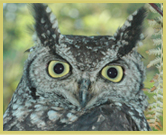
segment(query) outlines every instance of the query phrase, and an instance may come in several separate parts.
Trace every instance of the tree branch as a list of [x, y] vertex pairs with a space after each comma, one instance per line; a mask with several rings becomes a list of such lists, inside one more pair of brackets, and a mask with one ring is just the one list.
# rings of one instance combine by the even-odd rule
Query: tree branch
[[153, 3], [148, 3], [162, 16], [163, 16], [163, 12], [157, 5]]

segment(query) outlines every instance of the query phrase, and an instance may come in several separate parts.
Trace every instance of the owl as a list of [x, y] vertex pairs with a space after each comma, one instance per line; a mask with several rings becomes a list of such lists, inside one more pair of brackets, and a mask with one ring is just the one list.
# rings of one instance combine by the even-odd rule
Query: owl
[[122, 27], [119, 28], [113, 36], [90, 36], [68, 35], [63, 35], [58, 28], [58, 23], [55, 16], [47, 5], [38, 3], [39, 4], [32, 4], [34, 15], [35, 27], [35, 46], [28, 49], [29, 55], [25, 63], [22, 77], [3, 116], [3, 130], [6, 131], [62, 131], [147, 131], [151, 130], [144, 115], [144, 111], [148, 105], [147, 98], [142, 90], [145, 76], [145, 68], [142, 61], [142, 56], [136, 51], [136, 46], [139, 41], [144, 39], [142, 32], [142, 25], [147, 13], [145, 7], [142, 7], [129, 16]]

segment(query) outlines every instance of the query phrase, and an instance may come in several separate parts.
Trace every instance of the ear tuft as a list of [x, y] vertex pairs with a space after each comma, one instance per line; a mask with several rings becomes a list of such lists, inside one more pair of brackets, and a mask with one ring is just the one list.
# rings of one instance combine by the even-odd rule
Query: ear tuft
[[37, 3], [36, 3], [32, 4], [32, 5], [34, 13], [34, 16], [33, 14], [35, 21], [35, 29], [37, 36], [39, 39], [41, 44], [45, 46], [51, 46], [57, 44], [58, 44], [58, 40], [60, 33], [60, 31], [58, 27], [58, 23], [56, 17], [52, 12], [50, 8], [45, 4]]
[[131, 15], [129, 16], [123, 26], [119, 29], [117, 31], [114, 35], [114, 37], [116, 40], [116, 42], [119, 47], [118, 53], [118, 57], [121, 57], [129, 53], [136, 45], [138, 41], [143, 39], [142, 28], [143, 21], [147, 14], [147, 9], [146, 11], [145, 7], [143, 7], [141, 8], [136, 11]]

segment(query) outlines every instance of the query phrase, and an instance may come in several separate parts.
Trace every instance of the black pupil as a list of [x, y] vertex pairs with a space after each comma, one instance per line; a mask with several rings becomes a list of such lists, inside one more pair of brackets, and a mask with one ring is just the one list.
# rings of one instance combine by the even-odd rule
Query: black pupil
[[110, 68], [107, 70], [107, 73], [108, 77], [113, 78], [115, 78], [116, 77], [118, 73], [116, 69], [117, 68], [112, 68], [114, 67]]
[[63, 64], [59, 63], [57, 63], [54, 67], [54, 71], [56, 74], [60, 74], [64, 71], [64, 67]]

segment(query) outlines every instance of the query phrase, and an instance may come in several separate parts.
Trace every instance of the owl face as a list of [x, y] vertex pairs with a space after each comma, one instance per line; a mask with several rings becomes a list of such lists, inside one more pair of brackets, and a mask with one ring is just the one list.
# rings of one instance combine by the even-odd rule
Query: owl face
[[36, 21], [35, 27], [36, 31], [36, 46], [30, 49], [30, 54], [26, 63], [24, 75], [27, 79], [27, 85], [33, 94], [31, 95], [36, 99], [45, 99], [46, 102], [69, 109], [70, 108], [89, 109], [102, 104], [114, 102], [115, 103], [123, 102], [132, 104], [144, 110], [147, 104], [144, 103], [146, 98], [142, 91], [144, 78], [144, 66], [141, 60], [142, 56], [135, 50], [136, 42], [144, 38], [141, 33], [141, 26], [145, 16], [146, 10], [142, 8], [130, 15], [122, 27], [112, 36], [73, 36], [61, 34], [58, 28], [58, 23], [54, 15], [49, 7], [38, 4], [33, 4], [35, 12], [34, 17]]
[[[54, 95], [63, 97], [76, 106], [80, 107], [81, 100], [85, 100], [86, 100], [83, 106], [88, 105], [87, 107], [91, 107], [95, 104], [99, 102], [105, 102], [105, 100], [118, 101], [125, 101], [134, 99], [137, 93], [143, 85], [144, 71], [144, 67], [141, 61], [140, 55], [135, 51], [121, 59], [115, 60], [110, 56], [106, 56], [102, 55], [95, 64], [92, 57], [88, 61], [86, 57], [81, 63], [80, 56], [75, 57], [74, 54], [75, 52], [70, 51], [72, 58], [67, 56], [69, 54], [58, 56], [60, 55], [51, 54], [51, 56], [48, 48], [42, 48], [38, 53], [34, 55], [37, 58], [31, 63], [29, 76], [31, 81], [31, 85], [36, 88], [36, 92], [37, 96], [45, 97], [54, 100], [55, 99]], [[84, 55], [88, 54], [94, 51], [90, 50], [84, 53]], [[94, 54], [94, 58], [98, 56], [98, 54]], [[133, 56], [137, 56], [137, 58], [132, 58]], [[90, 61], [94, 65], [90, 65]], [[80, 96], [85, 96], [85, 99], [82, 97]], [[141, 67], [139, 70], [138, 66]], [[138, 60], [140, 64], [138, 65]], [[82, 89], [82, 94], [81, 91], [81, 87]], [[78, 52], [82, 50], [78, 50]]]

